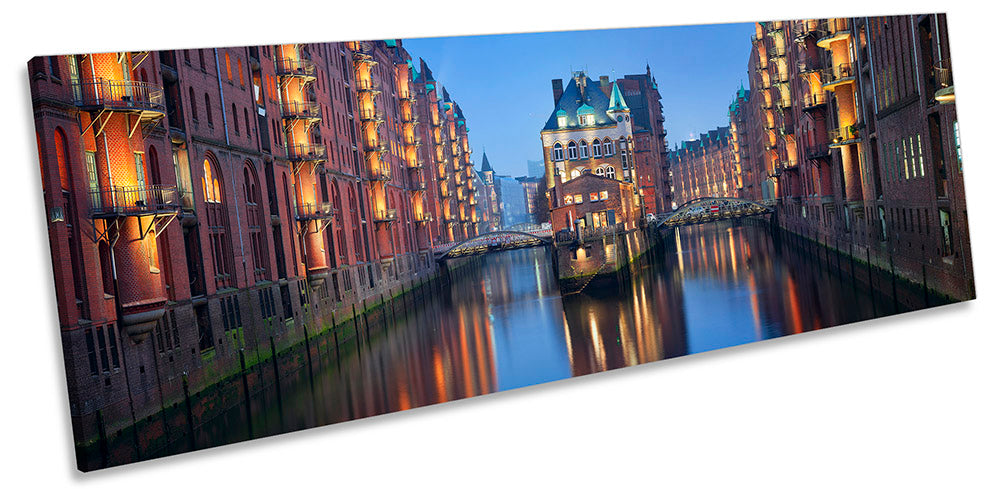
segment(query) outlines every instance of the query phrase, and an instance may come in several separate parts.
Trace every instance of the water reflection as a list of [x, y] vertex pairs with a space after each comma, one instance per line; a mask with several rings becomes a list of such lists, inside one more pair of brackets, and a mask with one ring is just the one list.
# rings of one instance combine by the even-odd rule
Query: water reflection
[[[308, 365], [285, 369], [272, 362], [256, 368], [248, 377], [261, 385], [247, 400], [238, 383], [222, 389], [233, 406], [192, 429], [193, 433], [151, 452], [125, 446], [118, 449], [125, 463], [130, 451], [143, 458], [216, 445], [432, 404], [812, 330], [912, 309], [884, 293], [856, 277], [846, 276], [846, 265], [855, 274], [859, 270], [813, 247], [778, 241], [764, 225], [718, 224], [681, 228], [636, 263], [632, 274], [580, 295], [560, 297], [548, 247], [487, 255], [453, 272], [454, 283], [440, 293], [427, 289], [382, 309], [387, 325], [377, 318], [359, 324], [358, 337], [336, 342], [329, 335], [310, 342]], [[179, 410], [162, 420], [180, 431], [185, 421]], [[205, 407], [210, 407], [221, 397], [205, 397]]]

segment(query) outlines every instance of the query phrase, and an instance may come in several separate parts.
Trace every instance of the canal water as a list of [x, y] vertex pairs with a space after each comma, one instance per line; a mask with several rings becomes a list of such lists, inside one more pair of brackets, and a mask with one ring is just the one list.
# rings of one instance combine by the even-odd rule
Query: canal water
[[185, 408], [175, 408], [163, 414], [165, 427], [185, 432], [166, 443], [143, 443], [124, 433], [102, 450], [82, 452], [81, 464], [93, 468], [140, 460], [432, 404], [823, 328], [940, 304], [918, 288], [898, 282], [802, 239], [779, 236], [763, 222], [748, 221], [685, 227], [670, 234], [634, 264], [630, 273], [580, 294], [561, 297], [548, 246], [489, 254], [452, 269], [450, 285], [427, 287], [393, 307], [388, 323], [345, 344], [319, 339], [310, 343], [313, 354], [308, 363], [248, 397], [240, 397], [240, 386], [228, 388], [230, 406], [200, 425], [185, 424]]

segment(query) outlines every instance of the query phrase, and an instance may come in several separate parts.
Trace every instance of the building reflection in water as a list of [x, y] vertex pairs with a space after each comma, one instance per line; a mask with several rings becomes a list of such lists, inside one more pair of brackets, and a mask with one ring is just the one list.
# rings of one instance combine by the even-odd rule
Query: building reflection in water
[[[359, 328], [360, 338], [336, 345], [328, 334], [311, 342], [309, 366], [287, 369], [282, 380], [195, 427], [194, 439], [185, 438], [150, 456], [184, 451], [443, 402], [816, 329], [899, 312], [900, 305], [829, 268], [831, 262], [815, 252], [777, 241], [763, 225], [721, 223], [680, 228], [634, 263], [632, 273], [578, 295], [561, 297], [547, 247], [491, 254], [452, 269], [454, 283], [441, 293], [426, 292], [426, 299], [415, 303], [413, 298], [385, 307], [386, 326], [377, 318]], [[255, 381], [275, 376], [266, 366], [250, 377]], [[165, 418], [172, 424], [184, 424], [182, 418]], [[124, 438], [120, 451], [131, 451]]]

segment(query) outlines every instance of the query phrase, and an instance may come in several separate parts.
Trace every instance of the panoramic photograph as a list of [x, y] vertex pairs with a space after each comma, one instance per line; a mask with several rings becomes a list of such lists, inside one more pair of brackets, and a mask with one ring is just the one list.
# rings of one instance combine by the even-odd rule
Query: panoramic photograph
[[32, 58], [28, 71], [59, 325], [61, 339], [77, 467], [89, 471], [975, 299], [959, 126], [945, 13], [875, 17], [780, 20], [747, 23], [410, 39], [388, 39], [57, 55]]

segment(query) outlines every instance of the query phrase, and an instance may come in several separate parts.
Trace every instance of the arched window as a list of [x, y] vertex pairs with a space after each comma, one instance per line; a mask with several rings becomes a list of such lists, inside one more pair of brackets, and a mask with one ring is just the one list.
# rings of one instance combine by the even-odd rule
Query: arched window
[[213, 122], [210, 97], [208, 93], [205, 93], [204, 97], [205, 103], [206, 112], [207, 120], [209, 126], [213, 126]]
[[552, 156], [553, 161], [563, 161], [564, 158], [563, 153], [563, 146], [559, 143], [555, 143], [553, 147], [552, 152], [553, 158]]
[[230, 239], [228, 228], [228, 216], [224, 201], [221, 175], [214, 157], [209, 154], [203, 160], [203, 190], [205, 194], [206, 212], [206, 225], [208, 230], [215, 274], [216, 289], [231, 287], [234, 282], [232, 275], [233, 258], [231, 254]]
[[233, 80], [231, 63], [231, 59], [229, 53], [225, 52], [224, 54], [225, 64], [227, 75], [227, 77], [230, 82]]
[[571, 179], [573, 179], [577, 178], [581, 175], [580, 170], [581, 169], [573, 169], [571, 172]]
[[198, 120], [198, 116], [197, 105], [196, 101], [195, 94], [193, 87], [189, 87], [189, 98], [191, 109], [192, 121], [197, 122]]
[[233, 103], [231, 108], [232, 112], [233, 124], [234, 134], [239, 135], [239, 127], [237, 109], [235, 103]]
[[587, 141], [581, 140], [580, 143], [580, 156], [582, 159], [587, 158], [589, 157], [588, 146], [586, 142]]
[[604, 169], [600, 167], [597, 167], [594, 172], [595, 175], [602, 177], [604, 177], [605, 173]]
[[612, 166], [608, 166], [605, 170], [604, 175], [607, 177], [612, 179], [616, 179], [615, 170], [616, 169]]
[[592, 143], [592, 156], [597, 157], [601, 156], [602, 152], [601, 145], [600, 141], [596, 138], [595, 138]]
[[342, 213], [342, 205], [339, 185], [337, 180], [334, 179], [331, 186], [332, 192], [332, 196], [331, 200], [334, 214], [334, 220], [333, 224], [336, 229], [337, 245], [337, 249], [341, 265], [348, 264], [346, 240]]
[[607, 156], [612, 156], [614, 153], [614, 146], [611, 140], [607, 138], [606, 137], [603, 144], [604, 146], [604, 155]]
[[255, 282], [270, 279], [270, 265], [264, 231], [264, 216], [262, 204], [260, 187], [252, 163], [248, 161], [245, 165], [244, 172], [244, 184], [245, 202], [247, 209], [247, 216], [248, 230], [252, 255]]
[[250, 125], [249, 115], [246, 107], [243, 108], [245, 126], [246, 128], [246, 134], [249, 138], [251, 136]]
[[567, 146], [567, 160], [573, 160], [577, 159], [577, 146], [576, 142], [571, 141]]

